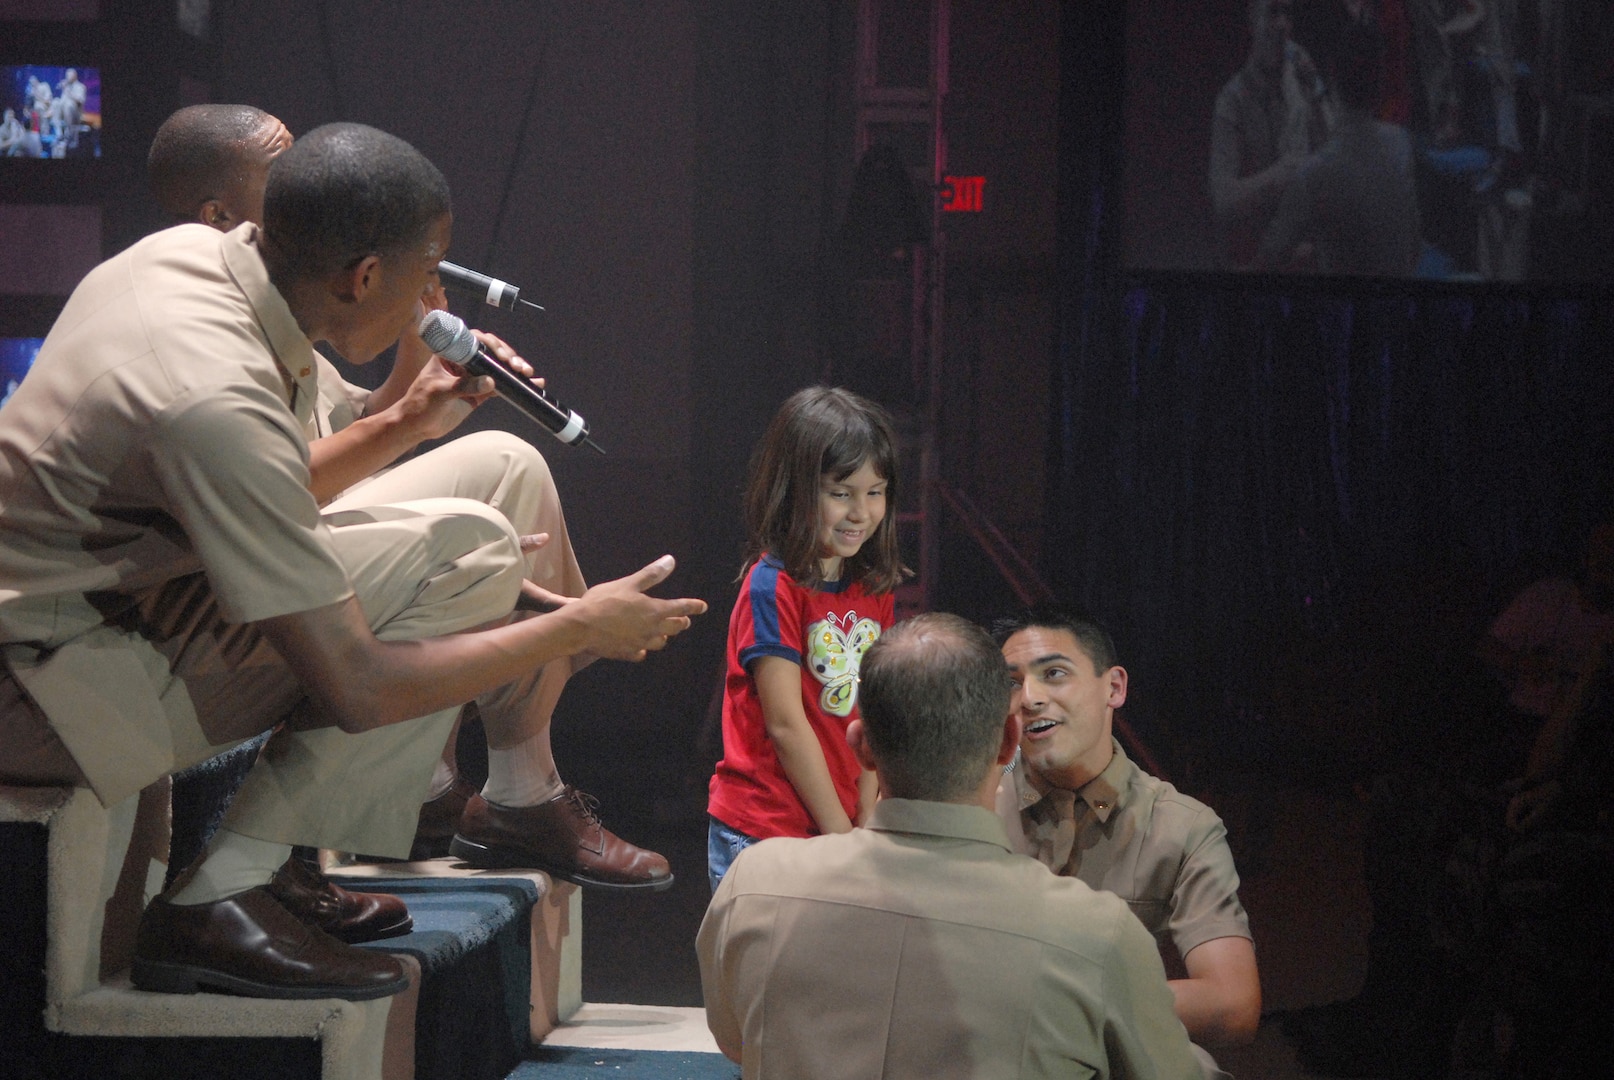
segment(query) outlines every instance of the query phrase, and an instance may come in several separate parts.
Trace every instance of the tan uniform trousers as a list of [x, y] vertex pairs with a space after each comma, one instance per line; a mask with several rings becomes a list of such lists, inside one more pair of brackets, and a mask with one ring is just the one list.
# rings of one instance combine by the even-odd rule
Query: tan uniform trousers
[[[151, 737], [168, 739], [177, 771], [263, 731], [277, 727], [227, 812], [224, 828], [275, 842], [402, 856], [408, 853], [430, 777], [458, 708], [451, 708], [354, 736], [325, 725], [288, 666], [253, 626], [224, 622], [202, 574], [177, 580], [143, 598], [137, 632], [126, 640], [153, 682], [168, 729]], [[380, 640], [412, 640], [463, 631], [507, 616], [518, 595], [523, 567], [515, 532], [506, 517], [477, 500], [442, 498], [340, 508], [327, 514], [335, 547], [371, 628]], [[43, 720], [6, 673], [0, 686], [8, 759], [13, 748], [38, 747], [51, 739], [21, 733], [30, 719]], [[84, 761], [78, 763], [90, 775], [109, 765]], [[20, 779], [30, 779], [25, 762], [19, 762]]]
[[[548, 532], [549, 543], [526, 557], [526, 578], [556, 594], [577, 597], [587, 589], [566, 528], [563, 510], [547, 463], [537, 449], [517, 436], [499, 430], [469, 433], [350, 488], [326, 507], [327, 513], [340, 512], [344, 507], [446, 496], [475, 500], [501, 512], [520, 536]], [[536, 734], [547, 726], [566, 683], [574, 669], [572, 658], [562, 658], [533, 671], [529, 676], [478, 698], [477, 705], [491, 741], [501, 748]]]

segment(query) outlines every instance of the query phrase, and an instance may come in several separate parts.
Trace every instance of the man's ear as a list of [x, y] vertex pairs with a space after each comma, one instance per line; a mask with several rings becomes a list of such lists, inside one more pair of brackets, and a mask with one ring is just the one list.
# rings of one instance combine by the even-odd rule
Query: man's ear
[[1018, 712], [1011, 712], [1005, 721], [1002, 738], [996, 759], [996, 764], [1002, 766], [1012, 761], [1018, 749], [1023, 729], [1023, 720]]
[[861, 767], [866, 770], [876, 770], [875, 760], [868, 744], [867, 735], [863, 722], [860, 718], [850, 721], [846, 733], [847, 741]]
[[1117, 665], [1110, 668], [1106, 673], [1106, 679], [1108, 683], [1108, 696], [1106, 702], [1107, 706], [1112, 709], [1119, 708], [1125, 703], [1127, 691], [1128, 677], [1126, 670], [1122, 666]]
[[221, 231], [229, 231], [236, 223], [221, 199], [207, 199], [199, 208], [196, 219], [203, 224]]
[[346, 303], [359, 303], [379, 285], [381, 260], [377, 254], [371, 254], [351, 266], [338, 271], [331, 278], [331, 291], [339, 301]]

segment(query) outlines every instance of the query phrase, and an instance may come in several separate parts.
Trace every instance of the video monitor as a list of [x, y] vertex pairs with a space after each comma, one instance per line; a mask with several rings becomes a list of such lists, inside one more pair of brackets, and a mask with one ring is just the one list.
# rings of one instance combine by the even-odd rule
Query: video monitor
[[0, 158], [91, 159], [100, 157], [102, 114], [100, 69], [90, 66], [9, 65], [0, 68]]
[[29, 370], [43, 342], [44, 338], [24, 337], [0, 337], [0, 405], [4, 404]]
[[1421, 3], [1404, 0], [1128, 0], [1124, 46], [1125, 90], [1122, 131], [1122, 260], [1128, 270], [1217, 271], [1517, 282], [1609, 282], [1614, 263], [1614, 7], [1599, 0], [1514, 5], [1483, 0]]

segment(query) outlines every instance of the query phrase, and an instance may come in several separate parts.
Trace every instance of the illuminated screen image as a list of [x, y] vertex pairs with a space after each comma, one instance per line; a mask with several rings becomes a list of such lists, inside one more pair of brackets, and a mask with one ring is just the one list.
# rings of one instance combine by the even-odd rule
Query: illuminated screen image
[[0, 337], [0, 405], [7, 401], [30, 367], [43, 343], [43, 338], [28, 338]]
[[92, 67], [21, 65], [0, 67], [0, 158], [78, 159], [99, 157], [102, 114], [100, 72]]
[[1534, 4], [1473, 0], [1127, 0], [1123, 133], [1123, 257], [1129, 269], [1491, 281], [1608, 281], [1614, 257], [1614, 6], [1600, 0], [1555, 0]]

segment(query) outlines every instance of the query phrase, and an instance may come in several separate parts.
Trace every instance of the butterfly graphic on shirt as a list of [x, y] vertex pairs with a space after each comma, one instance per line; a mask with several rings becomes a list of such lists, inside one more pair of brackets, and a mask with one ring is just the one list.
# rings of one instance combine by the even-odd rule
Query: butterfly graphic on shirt
[[873, 619], [859, 618], [854, 611], [840, 615], [831, 613], [824, 619], [809, 626], [806, 637], [808, 668], [824, 686], [820, 696], [820, 708], [826, 714], [841, 717], [849, 716], [856, 703], [857, 677], [863, 655], [880, 634], [880, 625]]

